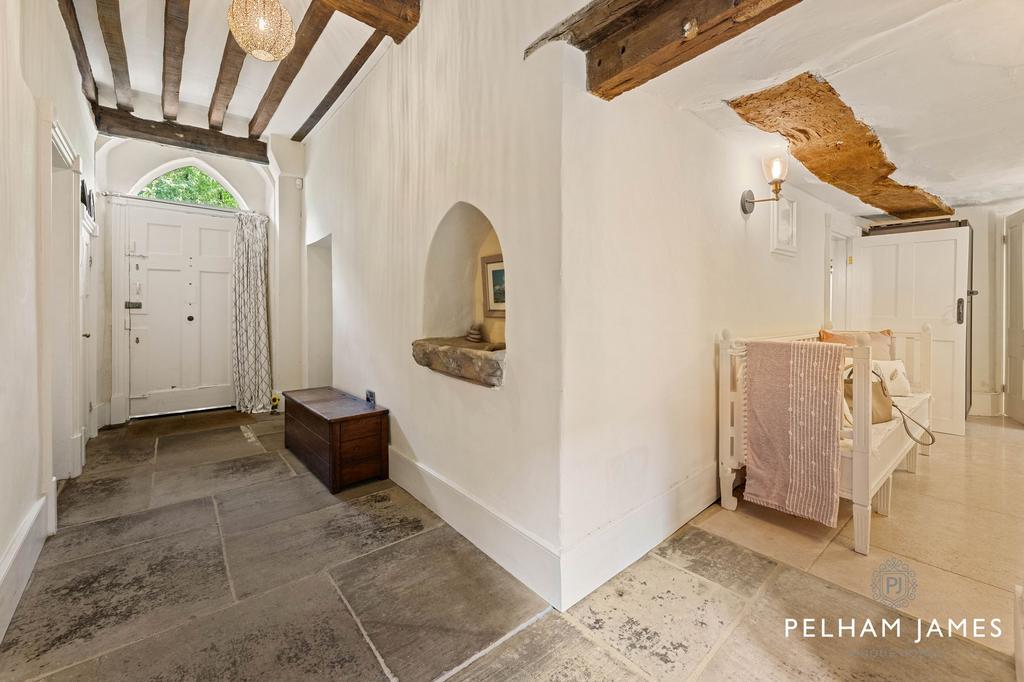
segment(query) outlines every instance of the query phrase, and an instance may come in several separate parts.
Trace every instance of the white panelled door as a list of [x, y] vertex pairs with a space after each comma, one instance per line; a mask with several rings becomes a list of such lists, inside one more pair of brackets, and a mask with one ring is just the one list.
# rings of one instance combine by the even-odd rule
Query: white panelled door
[[231, 334], [230, 291], [234, 215], [223, 212], [140, 202], [128, 208], [129, 300], [142, 306], [130, 310], [130, 417], [234, 405], [230, 354]]
[[1006, 415], [1024, 424], [1024, 212], [1020, 212], [1007, 219], [1007, 319], [1008, 331], [1007, 335], [1006, 396]]
[[934, 431], [955, 435], [964, 435], [966, 426], [969, 337], [969, 297], [971, 236], [969, 226], [854, 238], [852, 275], [855, 294], [855, 327], [870, 329], [891, 329], [898, 335], [919, 333], [925, 323], [931, 324], [933, 336], [931, 377], [933, 398], [932, 423]]

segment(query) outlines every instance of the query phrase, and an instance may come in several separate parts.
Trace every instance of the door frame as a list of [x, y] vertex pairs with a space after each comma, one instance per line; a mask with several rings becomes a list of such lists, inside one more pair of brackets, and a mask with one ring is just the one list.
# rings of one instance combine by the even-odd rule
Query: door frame
[[[827, 324], [832, 324], [832, 311], [831, 307], [832, 295], [832, 246], [834, 241], [846, 241], [848, 257], [852, 254], [853, 238], [861, 236], [861, 230], [855, 227], [833, 226], [833, 216], [829, 212], [825, 216], [824, 264], [824, 292], [823, 321]], [[851, 284], [852, 269], [848, 261], [844, 266], [847, 270], [846, 285], [846, 298], [847, 304], [846, 319], [849, 326], [852, 313], [852, 305], [851, 298], [853, 291]]]
[[[45, 97], [36, 100], [36, 163], [37, 214], [35, 260], [36, 272], [36, 324], [38, 353], [37, 364], [37, 379], [38, 445], [40, 461], [38, 491], [46, 500], [46, 516], [47, 532], [50, 536], [56, 532], [56, 511], [57, 485], [54, 448], [52, 359], [54, 331], [50, 319], [54, 289], [50, 274], [54, 253], [52, 240], [53, 156], [55, 152], [74, 177], [80, 180], [82, 173], [82, 160], [70, 138], [55, 116], [53, 102]], [[76, 233], [76, 241], [81, 239], [79, 216], [83, 213], [77, 194], [77, 182], [72, 200], [73, 220], [69, 222]], [[82, 429], [74, 440], [80, 450], [78, 464], [79, 471], [84, 460], [85, 428], [82, 423]], [[81, 353], [77, 352], [75, 357], [74, 373], [82, 372]], [[81, 308], [77, 303], [79, 292], [75, 291], [75, 309]], [[77, 264], [73, 279], [78, 287]], [[76, 331], [77, 350], [82, 348]], [[80, 321], [75, 319], [73, 329], [78, 329]], [[73, 414], [73, 418], [81, 419], [82, 415]]]
[[129, 418], [130, 378], [130, 320], [124, 303], [130, 300], [129, 289], [129, 279], [131, 248], [129, 241], [130, 232], [128, 222], [129, 208], [134, 205], [157, 206], [194, 214], [215, 215], [238, 214], [237, 210], [192, 205], [114, 193], [104, 193], [103, 197], [107, 203], [108, 232], [111, 236], [110, 264], [111, 274], [111, 297], [110, 302], [112, 331], [111, 340], [112, 360], [110, 422], [116, 424], [127, 422]]
[[1000, 317], [998, 321], [999, 331], [998, 341], [1002, 347], [996, 354], [996, 360], [999, 364], [996, 368], [996, 377], [999, 400], [998, 414], [1009, 418], [1010, 398], [1009, 391], [1010, 345], [1010, 261], [1012, 253], [1009, 247], [1009, 225], [1018, 221], [1024, 223], [1024, 209], [1005, 216], [1002, 222], [997, 245], [1002, 251], [1002, 258], [998, 259], [1001, 265], [997, 272], [997, 287], [1001, 300], [997, 307]]

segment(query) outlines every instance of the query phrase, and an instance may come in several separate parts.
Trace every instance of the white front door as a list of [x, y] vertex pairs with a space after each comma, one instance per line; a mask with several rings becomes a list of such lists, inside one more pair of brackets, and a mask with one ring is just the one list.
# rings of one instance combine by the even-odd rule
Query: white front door
[[933, 337], [931, 376], [933, 397], [932, 424], [935, 431], [964, 436], [967, 407], [970, 299], [969, 295], [971, 234], [969, 226], [854, 238], [853, 271], [857, 327], [872, 329], [892, 329], [898, 336], [918, 334], [926, 323], [931, 326]]
[[233, 214], [157, 204], [133, 204], [128, 208], [129, 299], [142, 306], [130, 310], [130, 417], [234, 405], [230, 355], [231, 331], [230, 288], [234, 219]]
[[1007, 348], [1006, 415], [1024, 424], [1024, 262], [1024, 211], [1007, 218]]

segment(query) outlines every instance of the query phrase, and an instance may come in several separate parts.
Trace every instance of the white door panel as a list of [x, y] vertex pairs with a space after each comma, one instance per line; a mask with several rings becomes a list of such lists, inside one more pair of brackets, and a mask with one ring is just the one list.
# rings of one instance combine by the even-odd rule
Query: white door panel
[[1007, 321], [1006, 414], [1014, 420], [1024, 423], [1024, 212], [1020, 212], [1007, 219]]
[[231, 215], [214, 215], [165, 207], [132, 206], [129, 215], [129, 243], [132, 250], [129, 260], [129, 295], [142, 307], [131, 311], [130, 357], [130, 414], [136, 416], [192, 410], [231, 405], [234, 401], [230, 364], [230, 281], [232, 240], [235, 221]]
[[[970, 227], [958, 227], [908, 233], [863, 237], [854, 240], [855, 326], [872, 329], [892, 328], [897, 336], [917, 334], [925, 324], [931, 325], [933, 337], [932, 364], [933, 426], [936, 431], [964, 436], [967, 405], [969, 284], [970, 274]], [[962, 299], [964, 308], [963, 319], [958, 318], [958, 303]]]

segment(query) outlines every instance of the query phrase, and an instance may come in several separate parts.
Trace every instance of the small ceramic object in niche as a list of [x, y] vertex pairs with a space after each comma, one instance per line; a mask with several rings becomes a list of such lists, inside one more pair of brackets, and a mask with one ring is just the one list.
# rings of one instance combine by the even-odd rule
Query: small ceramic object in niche
[[479, 343], [483, 341], [483, 337], [481, 327], [482, 326], [478, 324], [474, 324], [468, 331], [465, 337], [467, 341], [475, 343]]

